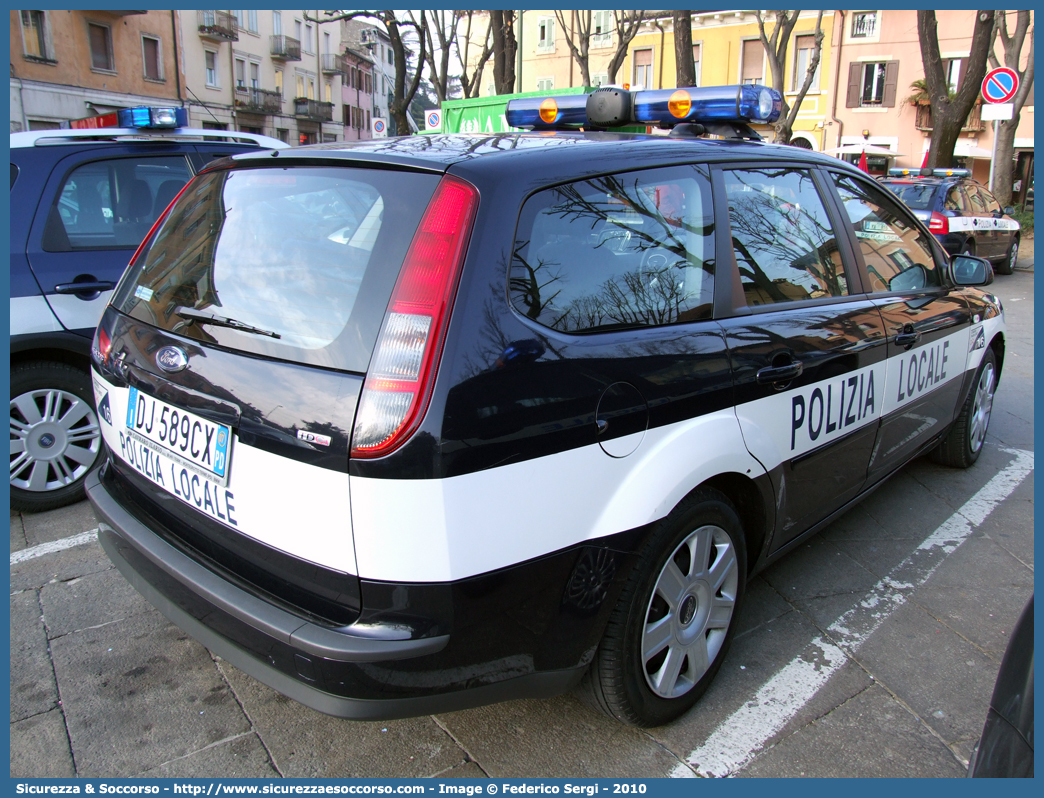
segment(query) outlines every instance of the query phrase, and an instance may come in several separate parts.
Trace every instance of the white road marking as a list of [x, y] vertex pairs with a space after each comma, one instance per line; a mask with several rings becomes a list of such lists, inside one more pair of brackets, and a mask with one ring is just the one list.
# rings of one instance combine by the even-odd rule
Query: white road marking
[[96, 541], [98, 534], [98, 529], [96, 528], [71, 537], [45, 543], [29, 548], [15, 552], [10, 555], [10, 565], [13, 566], [45, 555], [62, 551], [77, 546]]
[[715, 729], [705, 742], [685, 759], [689, 766], [678, 764], [671, 777], [690, 777], [693, 769], [701, 776], [729, 776], [745, 766], [826, 683], [845, 662], [867, 640], [896, 609], [906, 603], [911, 592], [925, 582], [945, 560], [1033, 470], [1034, 456], [1032, 452], [1004, 449], [1015, 456], [1014, 460], [992, 478], [958, 510], [926, 538], [915, 551], [885, 577], [855, 606], [835, 621], [825, 634], [814, 639], [801, 654], [766, 682], [755, 696]]

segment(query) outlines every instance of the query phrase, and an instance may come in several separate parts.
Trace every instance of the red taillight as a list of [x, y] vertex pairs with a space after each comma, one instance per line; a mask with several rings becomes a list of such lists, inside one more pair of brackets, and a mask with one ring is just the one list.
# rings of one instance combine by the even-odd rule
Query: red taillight
[[111, 338], [105, 329], [100, 324], [96, 331], [92, 347], [92, 353], [94, 357], [99, 364], [104, 364], [108, 359], [111, 348]]
[[938, 212], [932, 212], [928, 225], [930, 232], [937, 234], [947, 234], [949, 231], [949, 225], [948, 218]]
[[128, 267], [133, 266], [146, 245], [151, 239], [154, 234], [165, 219], [171, 208], [188, 188], [192, 181], [191, 179], [174, 198], [157, 218], [156, 220], [133, 254], [128, 264]]
[[478, 201], [477, 189], [462, 180], [446, 175], [439, 184], [414, 237], [391, 297], [360, 399], [352, 439], [352, 457], [382, 457], [398, 447], [415, 431], [426, 411], [443, 344], [446, 328]]

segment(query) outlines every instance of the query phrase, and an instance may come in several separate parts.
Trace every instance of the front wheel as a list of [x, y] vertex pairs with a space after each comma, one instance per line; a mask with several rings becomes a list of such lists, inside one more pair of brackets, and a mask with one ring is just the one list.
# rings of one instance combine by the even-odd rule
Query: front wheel
[[585, 682], [599, 709], [627, 724], [644, 727], [657, 726], [672, 721], [688, 711], [708, 687], [723, 661], [735, 628], [734, 620], [745, 588], [746, 556], [742, 527], [737, 512], [727, 497], [715, 489], [703, 488], [691, 495], [660, 523], [639, 554], [639, 561], [614, 610]]
[[997, 380], [996, 358], [991, 348], [986, 348], [972, 389], [954, 425], [938, 447], [931, 454], [932, 459], [941, 464], [966, 469], [976, 462], [982, 450], [991, 415]]
[[16, 366], [11, 371], [10, 428], [11, 447], [10, 462], [10, 503], [13, 510], [37, 512], [54, 509], [84, 499], [84, 478], [96, 462], [101, 448], [100, 426], [93, 405], [89, 374], [61, 362], [35, 362]]

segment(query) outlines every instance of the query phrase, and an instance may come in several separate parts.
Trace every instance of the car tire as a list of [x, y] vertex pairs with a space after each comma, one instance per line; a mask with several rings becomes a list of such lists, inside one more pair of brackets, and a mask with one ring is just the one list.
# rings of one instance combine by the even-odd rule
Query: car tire
[[735, 632], [735, 620], [745, 588], [746, 554], [742, 525], [735, 507], [722, 492], [703, 487], [686, 498], [671, 514], [661, 521], [640, 550], [637, 563], [618, 600], [583, 685], [589, 699], [605, 713], [631, 726], [648, 727], [663, 725], [686, 713], [705, 691], [719, 669]]
[[1019, 237], [1013, 239], [1004, 260], [995, 265], [995, 273], [1002, 275], [1011, 275], [1013, 272], [1017, 263], [1019, 248]]
[[987, 348], [968, 396], [954, 425], [937, 448], [932, 451], [931, 457], [935, 462], [952, 467], [967, 468], [976, 462], [982, 450], [991, 415], [998, 374], [995, 355], [991, 348]]
[[103, 447], [98, 419], [94, 406], [89, 375], [80, 369], [64, 363], [41, 361], [18, 365], [11, 369], [11, 391], [10, 414], [11, 449], [10, 500], [12, 510], [37, 512], [55, 509], [84, 499], [84, 478], [98, 460]]

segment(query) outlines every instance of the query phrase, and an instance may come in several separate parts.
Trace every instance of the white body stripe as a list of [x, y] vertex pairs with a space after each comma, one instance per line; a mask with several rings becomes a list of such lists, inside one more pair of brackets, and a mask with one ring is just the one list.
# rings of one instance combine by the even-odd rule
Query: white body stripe
[[873, 365], [826, 380], [766, 397], [736, 407], [747, 448], [768, 469], [815, 449], [876, 421], [945, 383], [962, 375], [968, 364], [968, 329], [964, 328], [948, 336]]
[[10, 335], [17, 335], [59, 331], [63, 329], [43, 296], [10, 297]]
[[105, 291], [92, 300], [83, 300], [74, 295], [48, 294], [47, 300], [61, 323], [67, 330], [93, 329], [98, 325], [111, 296], [114, 291]]
[[[260, 542], [291, 555], [345, 573], [358, 574], [352, 535], [348, 475], [308, 465], [245, 445], [237, 440], [233, 443], [228, 488], [231, 498], [224, 497], [224, 489], [218, 488], [225, 502], [223, 514], [235, 521], [226, 525]], [[100, 404], [104, 394], [108, 394], [112, 420], [118, 425], [126, 418], [128, 389], [115, 387], [93, 372], [96, 402]], [[118, 429], [99, 412], [104, 439], [111, 451], [130, 465], [127, 452], [122, 452]], [[162, 483], [140, 466], [133, 467], [156, 484], [163, 484], [173, 501], [193, 502], [170, 491], [171, 481], [169, 475]], [[162, 472], [168, 474], [172, 461], [157, 455], [162, 463]], [[232, 506], [231, 516], [227, 507], [230, 502]]]
[[948, 224], [950, 232], [963, 232], [967, 231], [1020, 230], [1020, 223], [1014, 219], [974, 216], [960, 216], [956, 217], [949, 217]]
[[508, 566], [588, 540], [631, 529], [664, 517], [693, 488], [718, 473], [737, 472], [754, 478], [765, 472], [745, 449], [733, 411], [725, 410], [665, 427], [648, 430], [638, 450], [628, 458], [608, 457], [598, 444], [443, 480], [389, 480], [352, 477], [352, 515], [360, 577], [378, 580], [420, 582], [456, 580]]

